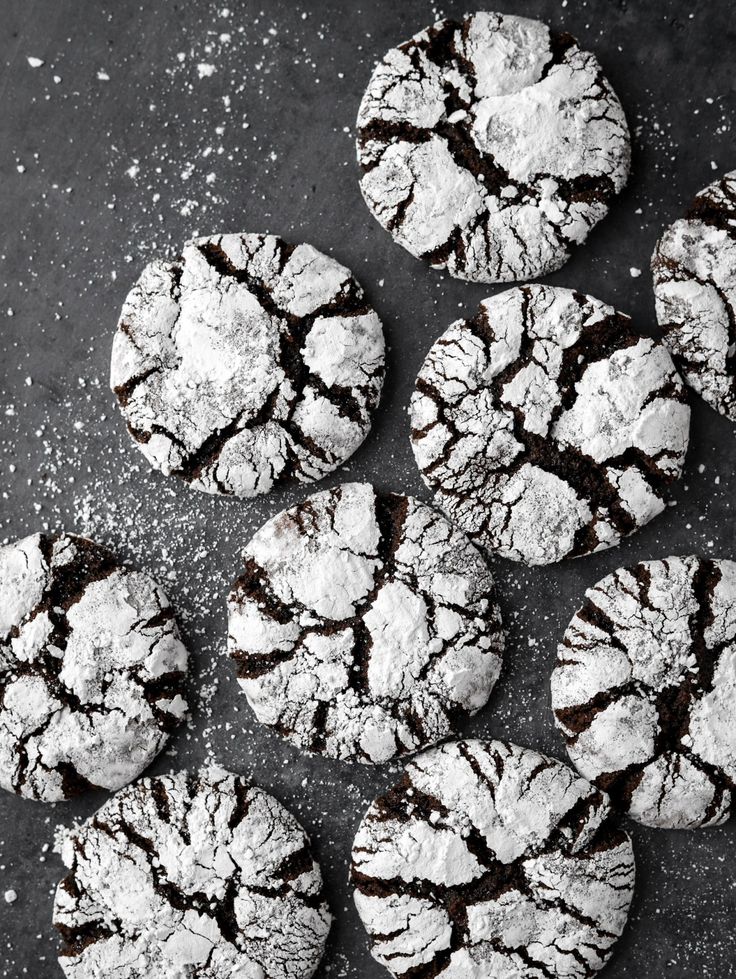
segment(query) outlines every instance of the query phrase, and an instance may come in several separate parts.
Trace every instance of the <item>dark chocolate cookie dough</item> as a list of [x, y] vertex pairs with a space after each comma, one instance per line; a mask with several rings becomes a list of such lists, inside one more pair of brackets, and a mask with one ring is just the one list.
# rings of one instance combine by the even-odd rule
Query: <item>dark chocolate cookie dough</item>
[[657, 317], [667, 344], [687, 383], [709, 404], [732, 421], [736, 421], [736, 171], [732, 171], [707, 187], [696, 196], [685, 217], [668, 228], [658, 242], [652, 261]]
[[529, 979], [587, 979], [605, 964], [626, 922], [634, 884], [634, 861], [630, 837], [615, 825], [606, 796], [559, 761], [505, 742], [472, 740], [445, 744], [413, 758], [400, 781], [371, 805], [360, 826], [353, 845], [351, 875], [357, 909], [371, 938], [373, 955], [399, 979], [489, 979], [514, 976]]
[[201, 979], [310, 979], [322, 956], [331, 918], [323, 898], [321, 874], [301, 825], [276, 799], [239, 776], [212, 768], [191, 774], [185, 772], [142, 780], [121, 791], [67, 838], [60, 853], [70, 872], [57, 888], [53, 919], [64, 940], [59, 962], [67, 979], [173, 979], [186, 976]]

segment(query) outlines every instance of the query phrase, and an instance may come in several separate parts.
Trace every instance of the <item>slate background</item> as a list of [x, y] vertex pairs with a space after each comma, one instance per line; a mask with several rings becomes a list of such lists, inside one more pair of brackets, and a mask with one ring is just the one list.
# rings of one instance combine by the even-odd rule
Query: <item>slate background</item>
[[[371, 958], [344, 881], [351, 839], [367, 802], [394, 778], [395, 769], [361, 770], [301, 755], [255, 724], [223, 655], [224, 600], [244, 540], [264, 519], [303, 496], [305, 490], [278, 493], [255, 502], [212, 500], [150, 472], [129, 442], [107, 387], [108, 350], [120, 304], [143, 264], [156, 252], [171, 254], [189, 234], [257, 229], [311, 242], [354, 269], [384, 321], [391, 350], [385, 395], [373, 433], [348, 465], [324, 486], [351, 477], [427, 497], [412, 460], [405, 411], [415, 374], [430, 344], [449, 322], [495, 290], [451, 280], [410, 258], [373, 220], [360, 199], [352, 143], [355, 114], [375, 59], [439, 15], [462, 14], [465, 4], [383, 0], [360, 3], [227, 0], [180, 2], [1, 0], [0, 38], [0, 541], [47, 527], [87, 532], [161, 579], [176, 604], [193, 658], [191, 723], [152, 768], [159, 772], [212, 759], [253, 777], [294, 810], [310, 832], [325, 872], [335, 923], [321, 976], [378, 978], [386, 974]], [[655, 332], [648, 259], [662, 225], [676, 218], [695, 191], [734, 165], [736, 12], [729, 1], [507, 0], [501, 10], [542, 18], [596, 51], [628, 114], [634, 138], [634, 172], [628, 188], [582, 250], [548, 282], [585, 290], [629, 313], [643, 332]], [[671, 509], [618, 549], [562, 566], [530, 570], [497, 560], [495, 568], [508, 628], [507, 662], [491, 701], [465, 733], [504, 737], [565, 757], [549, 711], [548, 676], [557, 641], [587, 586], [623, 563], [687, 552], [734, 557], [734, 427], [695, 400], [686, 476], [673, 492]], [[632, 825], [639, 877], [630, 924], [605, 974], [615, 977], [724, 977], [734, 974], [736, 823], [695, 833], [653, 831]], [[52, 891], [64, 869], [51, 850], [55, 830], [93, 812], [105, 795], [51, 807], [0, 794], [0, 977], [60, 977], [50, 916]], [[1, 894], [12, 887], [19, 898], [7, 905]], [[27, 56], [45, 60], [41, 68], [30, 68]]]

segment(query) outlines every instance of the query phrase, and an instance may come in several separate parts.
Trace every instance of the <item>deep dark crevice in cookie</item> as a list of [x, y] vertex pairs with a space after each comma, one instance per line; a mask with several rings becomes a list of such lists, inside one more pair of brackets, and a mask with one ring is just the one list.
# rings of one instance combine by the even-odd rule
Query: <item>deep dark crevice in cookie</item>
[[541, 70], [540, 79], [541, 80], [547, 77], [554, 66], [562, 64], [567, 60], [566, 55], [574, 48], [578, 46], [578, 41], [574, 36], [567, 32], [558, 32], [549, 30], [549, 43], [551, 55], [550, 59]]
[[158, 817], [163, 823], [171, 823], [172, 816], [169, 797], [163, 781], [159, 779], [152, 779], [150, 783], [150, 791], [157, 813]]
[[114, 387], [113, 391], [122, 407], [127, 407], [136, 389], [149, 378], [155, 374], [161, 372], [162, 368], [160, 365], [155, 365], [130, 378], [123, 383]]
[[[326, 742], [326, 733], [329, 711], [329, 705], [326, 701], [320, 700], [314, 703], [314, 708], [312, 716], [311, 731], [311, 737], [309, 750], [314, 753], [323, 753]], [[279, 722], [277, 729], [283, 736], [287, 736], [292, 732], [287, 726]]]
[[731, 193], [728, 179], [722, 178], [718, 183], [716, 193], [722, 194], [725, 200], [713, 195], [713, 191], [709, 188], [701, 194], [696, 196], [686, 213], [686, 219], [699, 221], [709, 226], [724, 232], [731, 238], [736, 238], [736, 197]]
[[148, 704], [159, 728], [167, 735], [173, 733], [179, 726], [182, 719], [163, 707], [160, 702], [167, 702], [174, 699], [183, 692], [183, 677], [181, 671], [172, 671], [153, 678], [148, 678], [141, 675], [141, 667], [130, 672], [131, 678], [135, 680], [139, 687], [142, 696]]
[[460, 255], [464, 254], [464, 244], [462, 240], [462, 232], [459, 227], [455, 227], [450, 234], [447, 240], [442, 244], [433, 249], [422, 254], [421, 257], [431, 265], [437, 267], [445, 265], [453, 253]]
[[275, 872], [285, 882], [290, 882], [307, 873], [312, 870], [314, 861], [309, 846], [305, 845], [289, 854], [281, 863]]
[[[92, 921], [70, 927], [57, 922], [55, 926], [61, 935], [63, 944], [58, 953], [61, 958], [71, 958], [79, 956], [91, 945], [101, 941], [106, 941], [114, 937], [116, 931], [100, 921]], [[62, 881], [62, 886], [72, 879], [70, 875]]]
[[233, 830], [244, 821], [248, 814], [251, 805], [250, 796], [250, 787], [243, 779], [235, 779], [234, 790], [235, 797], [232, 812], [228, 822], [228, 829]]
[[234, 279], [238, 283], [246, 285], [250, 293], [255, 297], [262, 308], [272, 316], [287, 319], [289, 315], [286, 311], [282, 311], [272, 296], [271, 290], [266, 286], [262, 280], [250, 273], [248, 269], [239, 268], [234, 265], [218, 240], [209, 240], [197, 245], [197, 249], [207, 262], [221, 277]]
[[55, 766], [62, 779], [62, 789], [65, 797], [69, 799], [100, 787], [89, 781], [77, 771], [71, 763], [65, 762], [60, 762]]

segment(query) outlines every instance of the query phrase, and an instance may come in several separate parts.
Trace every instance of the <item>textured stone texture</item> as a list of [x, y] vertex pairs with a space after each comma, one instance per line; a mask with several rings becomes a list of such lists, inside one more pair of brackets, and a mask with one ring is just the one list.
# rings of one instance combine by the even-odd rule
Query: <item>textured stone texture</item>
[[[350, 849], [362, 811], [393, 781], [384, 770], [303, 756], [253, 718], [225, 655], [225, 599], [244, 546], [264, 521], [314, 490], [284, 490], [244, 502], [207, 496], [151, 471], [130, 441], [108, 385], [110, 345], [116, 317], [141, 268], [157, 255], [173, 258], [191, 235], [265, 228], [291, 241], [309, 241], [353, 270], [385, 326], [389, 372], [372, 433], [346, 466], [315, 489], [354, 479], [429, 501], [412, 457], [406, 411], [418, 370], [430, 346], [454, 319], [470, 315], [495, 288], [469, 284], [429, 270], [394, 242], [368, 212], [360, 193], [354, 145], [356, 111], [377, 59], [435, 17], [427, 0], [385, 0], [347, 5], [341, 0], [270, 0], [269, 5], [203, 1], [172, 6], [123, 0], [105, 6], [68, 0], [37, 0], [32, 4], [4, 4], [0, 45], [2, 167], [0, 389], [0, 536], [15, 540], [49, 526], [87, 533], [160, 581], [178, 611], [192, 662], [192, 723], [169, 741], [176, 758], [162, 754], [153, 771], [198, 767], [210, 751], [229, 769], [246, 774], [290, 808], [308, 830], [327, 880], [336, 919], [325, 956], [333, 978], [386, 979], [387, 971], [372, 958], [345, 879]], [[597, 57], [626, 110], [635, 137], [631, 181], [587, 241], [548, 282], [595, 296], [632, 316], [639, 328], [656, 333], [648, 260], [664, 228], [683, 215], [694, 192], [733, 166], [733, 9], [721, 0], [644, 2], [530, 0], [496, 7], [570, 32]], [[554, 726], [548, 693], [555, 648], [588, 586], [620, 566], [673, 554], [735, 555], [736, 447], [733, 424], [694, 398], [692, 435], [685, 475], [671, 490], [676, 505], [613, 550], [533, 570], [499, 560], [492, 565], [509, 635], [503, 670], [488, 705], [462, 727], [465, 737], [502, 737], [566, 759], [564, 739]], [[733, 859], [736, 819], [701, 833], [663, 832], [632, 823], [639, 881], [629, 924], [602, 976], [611, 979], [666, 974], [668, 979], [724, 979], [733, 961]], [[39, 854], [56, 824], [86, 818], [106, 800], [102, 793], [50, 809], [1, 792], [0, 797], [0, 937], [3, 943], [0, 977], [59, 979], [49, 894], [64, 872], [56, 856]], [[471, 7], [448, 3], [441, 13], [460, 17]], [[213, 76], [199, 80], [199, 63], [215, 65]], [[45, 68], [30, 69], [27, 55], [45, 58]], [[232, 34], [230, 46], [218, 48], [221, 32]], [[1, 900], [9, 888], [19, 895], [12, 905]], [[193, 692], [213, 689], [219, 684], [202, 704]], [[188, 181], [180, 176], [189, 162], [196, 166]]]

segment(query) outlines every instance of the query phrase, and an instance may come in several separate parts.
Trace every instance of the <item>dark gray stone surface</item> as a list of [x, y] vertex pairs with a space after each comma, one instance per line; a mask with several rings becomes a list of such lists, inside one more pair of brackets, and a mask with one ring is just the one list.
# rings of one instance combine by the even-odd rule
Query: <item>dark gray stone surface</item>
[[[294, 810], [312, 835], [326, 875], [336, 920], [322, 976], [379, 977], [385, 972], [371, 960], [345, 883], [350, 841], [367, 802], [394, 778], [395, 769], [366, 770], [304, 757], [255, 724], [224, 657], [224, 600], [242, 542], [265, 518], [305, 495], [303, 489], [249, 502], [205, 498], [150, 471], [130, 444], [106, 383], [110, 342], [121, 301], [145, 261], [158, 251], [171, 254], [191, 232], [268, 231], [315, 244], [352, 268], [384, 320], [391, 350], [385, 395], [373, 435], [336, 478], [361, 478], [426, 497], [411, 456], [405, 410], [416, 371], [429, 345], [452, 319], [471, 310], [490, 289], [461, 283], [427, 269], [397, 246], [370, 216], [359, 195], [352, 141], [354, 117], [374, 59], [440, 14], [463, 13], [465, 4], [402, 0], [340, 3], [335, 0], [181, 1], [2, 0], [0, 44], [0, 541], [50, 526], [88, 533], [159, 577], [176, 605], [193, 656], [192, 719], [152, 769], [159, 772], [212, 759], [251, 776]], [[499, 9], [543, 18], [594, 48], [625, 107], [635, 136], [634, 173], [629, 187], [583, 249], [550, 282], [584, 290], [630, 313], [643, 333], [655, 330], [648, 260], [660, 230], [714, 174], [734, 168], [736, 14], [730, 0], [509, 1]], [[497, 691], [467, 733], [505, 737], [565, 757], [549, 713], [548, 676], [558, 641], [586, 586], [623, 563], [688, 551], [734, 558], [735, 428], [696, 400], [686, 476], [673, 492], [671, 509], [622, 547], [575, 563], [529, 571], [498, 560], [495, 566], [509, 633], [506, 663]], [[736, 825], [692, 833], [632, 828], [640, 872], [632, 919], [606, 973], [607, 977], [722, 977], [734, 974]], [[55, 830], [95, 811], [103, 796], [52, 807], [0, 796], [0, 976], [59, 977], [50, 918], [52, 892], [63, 868], [50, 850]], [[11, 888], [19, 895], [11, 905], [1, 898]], [[28, 56], [46, 62], [32, 69]]]

